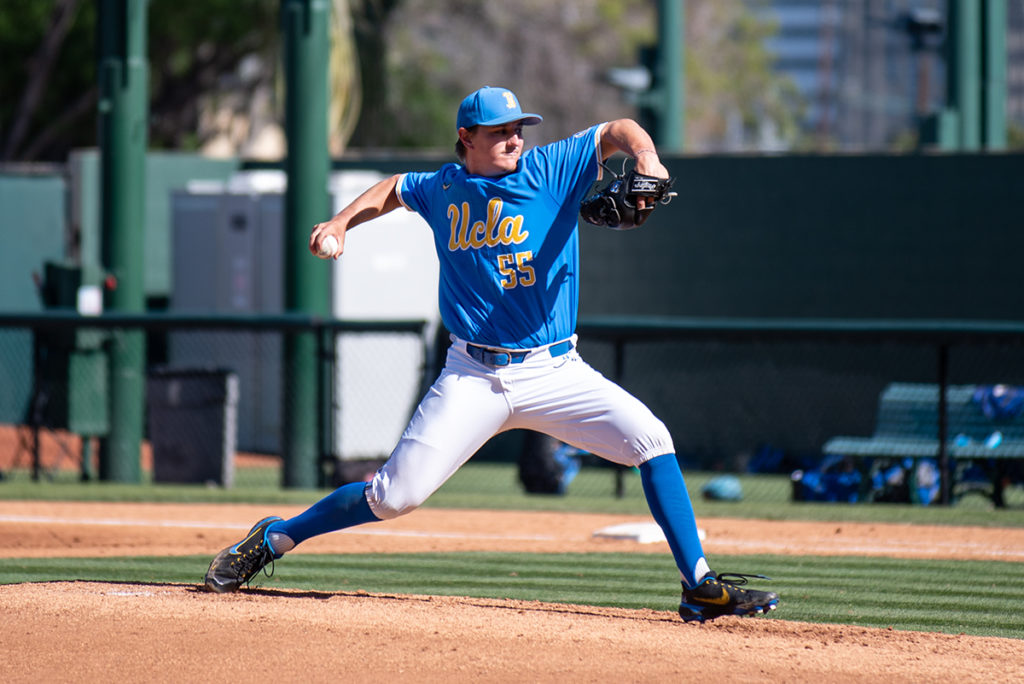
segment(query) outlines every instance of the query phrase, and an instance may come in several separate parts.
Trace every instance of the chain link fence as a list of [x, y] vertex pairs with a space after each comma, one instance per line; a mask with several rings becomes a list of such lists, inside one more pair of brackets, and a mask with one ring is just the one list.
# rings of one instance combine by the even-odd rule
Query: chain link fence
[[[669, 427], [692, 494], [714, 500], [889, 502], [930, 504], [957, 503], [964, 495], [978, 493], [1001, 505], [1010, 500], [1024, 503], [1021, 487], [1024, 446], [1024, 328], [1015, 324], [948, 322], [638, 320], [582, 322], [580, 351], [589, 362], [645, 402]], [[893, 394], [914, 395], [893, 407]]]
[[[432, 338], [424, 321], [337, 321], [298, 316], [251, 317], [159, 315], [84, 317], [61, 312], [0, 317], [0, 378], [6, 390], [0, 398], [0, 470], [6, 478], [51, 479], [72, 472], [84, 480], [102, 477], [102, 451], [112, 425], [109, 397], [110, 356], [123, 352], [143, 334], [146, 360], [139, 401], [144, 403], [144, 439], [139, 451], [144, 478], [155, 483], [201, 483], [221, 486], [282, 487], [284, 422], [297, 392], [314, 391], [319, 435], [314, 436], [319, 486], [331, 486], [384, 460], [399, 437], [433, 370]], [[313, 336], [317, 368], [315, 387], [307, 388], [286, 382], [285, 340], [288, 335]]]
[[[950, 503], [974, 492], [1008, 506], [1023, 500], [1024, 418], [1024, 325], [944, 322], [741, 321], [604, 319], [581, 322], [579, 350], [590, 364], [644, 401], [669, 426], [692, 495], [713, 500]], [[143, 401], [146, 420], [140, 463], [147, 482], [207, 483], [223, 487], [281, 488], [284, 422], [294, 389], [285, 380], [284, 343], [287, 335], [314, 335], [319, 363], [316, 386], [318, 486], [328, 487], [369, 477], [390, 452], [423, 393], [440, 368], [447, 340], [420, 321], [374, 322], [319, 320], [302, 316], [230, 318], [159, 315], [84, 317], [57, 313], [0, 316], [0, 469], [6, 478], [100, 477], [103, 442], [111, 427], [108, 355], [134, 332], [144, 333], [146, 356]], [[536, 434], [517, 431], [493, 438], [465, 468], [480, 470], [474, 489], [516, 489], [553, 496], [620, 497], [640, 495], [637, 474]]]

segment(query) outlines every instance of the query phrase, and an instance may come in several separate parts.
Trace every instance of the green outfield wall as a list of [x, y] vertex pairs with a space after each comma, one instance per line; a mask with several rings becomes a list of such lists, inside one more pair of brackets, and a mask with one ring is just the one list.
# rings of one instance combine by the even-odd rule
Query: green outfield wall
[[[1024, 290], [1019, 282], [1024, 244], [1024, 154], [674, 157], [666, 160], [679, 195], [639, 230], [625, 233], [584, 225], [582, 229], [581, 316], [693, 316], [786, 319], [952, 319], [990, 321], [1024, 321]], [[879, 391], [890, 381], [934, 381], [942, 351], [931, 345], [762, 342], [751, 340], [642, 343], [628, 352], [625, 367], [617, 368], [608, 348], [596, 342], [583, 351], [593, 363], [650, 404], [671, 428], [680, 451], [700, 463], [722, 459], [743, 460], [763, 444], [795, 453], [812, 453], [834, 434], [870, 434]], [[98, 250], [95, 240], [94, 157], [76, 159], [84, 195], [69, 203], [69, 174], [33, 178], [20, 172], [0, 175], [3, 258], [9, 266], [0, 272], [0, 301], [8, 311], [35, 307], [29, 276], [47, 261], [80, 257], [88, 268]], [[171, 290], [167, 209], [170, 190], [192, 179], [222, 179], [238, 168], [266, 168], [262, 165], [155, 154], [147, 162], [147, 297], [166, 297]], [[1024, 353], [1016, 347], [967, 347], [953, 349], [948, 359], [949, 383], [1024, 383]], [[371, 169], [386, 172], [434, 169], [449, 159], [445, 156], [335, 160], [334, 170]], [[8, 417], [22, 413], [12, 404], [3, 411]]]
[[[706, 157], [668, 160], [679, 196], [639, 230], [624, 234], [584, 225], [582, 235], [581, 316], [630, 315], [780, 318], [1021, 320], [1024, 316], [1021, 258], [1024, 253], [1024, 154], [1003, 155]], [[727, 457], [742, 461], [764, 445], [796, 453], [813, 453], [833, 434], [871, 434], [879, 392], [892, 380], [935, 382], [942, 352], [934, 346], [905, 344], [761, 344], [752, 339], [749, 343], [647, 344], [633, 350], [622, 382], [650, 405], [671, 427], [679, 448], [699, 462]], [[1024, 353], [1017, 349], [968, 346], [954, 350], [946, 361], [951, 382], [1024, 384]]]
[[582, 309], [584, 314], [873, 318], [945, 318], [1017, 320], [1024, 316], [1024, 289], [1020, 282], [1024, 234], [1024, 154], [999, 155], [706, 157], [669, 160], [679, 196], [668, 206], [662, 207], [642, 229], [626, 234], [586, 226], [583, 232]]
[[[36, 280], [42, 276], [45, 261], [62, 261], [67, 251], [64, 228], [67, 214], [64, 176], [59, 168], [36, 168], [0, 172], [0, 312], [30, 312], [42, 309], [41, 292]], [[0, 420], [18, 421], [24, 417], [29, 402], [32, 373], [30, 364], [17, 363], [7, 355], [0, 354]], [[31, 360], [31, 334], [26, 331], [0, 330], [0, 349], [18, 349]]]

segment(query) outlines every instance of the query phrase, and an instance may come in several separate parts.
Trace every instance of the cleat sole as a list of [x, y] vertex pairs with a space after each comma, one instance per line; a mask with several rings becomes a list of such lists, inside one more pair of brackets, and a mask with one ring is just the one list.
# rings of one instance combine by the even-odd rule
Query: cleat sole
[[683, 622], [696, 622], [703, 624], [708, 621], [721, 617], [731, 615], [742, 617], [752, 617], [761, 615], [765, 615], [769, 612], [776, 609], [778, 601], [776, 600], [764, 606], [757, 606], [747, 609], [737, 609], [732, 612], [726, 612], [715, 614], [703, 614], [700, 607], [696, 607], [685, 605], [680, 605], [679, 610], [679, 616]]

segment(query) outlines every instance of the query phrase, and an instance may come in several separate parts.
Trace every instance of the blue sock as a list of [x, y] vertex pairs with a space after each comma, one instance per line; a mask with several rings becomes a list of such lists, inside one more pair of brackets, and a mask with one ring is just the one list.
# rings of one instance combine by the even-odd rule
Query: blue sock
[[[354, 482], [340, 487], [297, 516], [290, 519], [273, 523], [267, 529], [268, 536], [283, 534], [296, 544], [315, 536], [365, 523], [379, 520], [371, 510], [364, 493], [366, 485], [361, 482]], [[290, 550], [290, 546], [280, 552]]]
[[709, 570], [698, 533], [693, 509], [678, 462], [674, 454], [666, 454], [653, 458], [639, 466], [644, 493], [653, 517], [665, 534], [677, 565], [688, 588], [692, 588]]

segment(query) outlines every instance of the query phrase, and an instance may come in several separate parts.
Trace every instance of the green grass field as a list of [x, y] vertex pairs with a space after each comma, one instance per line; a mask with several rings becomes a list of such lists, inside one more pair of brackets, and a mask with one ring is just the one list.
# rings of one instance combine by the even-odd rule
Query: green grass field
[[[782, 595], [781, 607], [771, 618], [1024, 639], [1024, 628], [1013, 607], [1024, 601], [1024, 567], [1021, 563], [768, 555], [718, 556], [715, 565], [723, 571], [758, 572], [775, 578], [768, 586]], [[273, 578], [260, 577], [257, 586], [314, 590], [457, 595], [670, 610], [678, 602], [674, 566], [668, 554], [584, 554], [424, 553], [385, 555], [294, 555], [279, 563]], [[804, 504], [789, 501], [789, 480], [783, 476], [741, 476], [747, 498], [739, 503], [708, 502], [699, 498], [700, 487], [713, 473], [686, 473], [698, 517], [740, 517], [776, 520], [818, 520], [1024, 527], [1024, 509], [1019, 488], [1009, 490], [1011, 507], [995, 511], [981, 496], [966, 497], [952, 508], [869, 504]], [[464, 466], [426, 505], [453, 508], [485, 508], [647, 514], [638, 476], [626, 473], [624, 497], [615, 499], [612, 470], [586, 467], [566, 496], [525, 495], [517, 483], [513, 464], [483, 463]], [[310, 504], [326, 492], [284, 490], [276, 484], [276, 471], [240, 470], [232, 490], [193, 486], [121, 485], [78, 482], [72, 473], [57, 475], [53, 481], [32, 482], [26, 473], [15, 473], [0, 483], [0, 499]], [[160, 558], [0, 559], [0, 583], [76, 580], [199, 584], [209, 557]]]
[[[1024, 527], [1024, 488], [1014, 486], [1006, 491], [1008, 507], [996, 511], [981, 494], [967, 495], [951, 507], [886, 504], [838, 504], [793, 502], [790, 497], [791, 483], [787, 475], [739, 475], [745, 495], [741, 502], [712, 502], [700, 498], [701, 487], [718, 473], [685, 472], [686, 480], [698, 517], [731, 517], [776, 520], [848, 521]], [[514, 463], [472, 462], [461, 469], [425, 503], [428, 507], [566, 511], [635, 514], [648, 514], [638, 475], [632, 471], [625, 474], [623, 498], [615, 498], [613, 470], [602, 467], [585, 467], [564, 496], [532, 495], [524, 493], [518, 482]], [[137, 485], [81, 483], [74, 472], [59, 473], [40, 482], [33, 482], [25, 471], [11, 473], [0, 484], [0, 499], [225, 503], [310, 504], [326, 494], [328, 490], [287, 490], [280, 487], [277, 470], [257, 468], [239, 468], [233, 489], [188, 485]]]
[[[773, 555], [716, 556], [720, 568], [737, 571], [752, 570], [774, 577], [772, 583], [758, 581], [758, 587], [775, 589], [783, 599], [773, 618], [777, 619], [1024, 639], [1024, 627], [1013, 607], [1024, 601], [1024, 574], [1019, 563], [915, 560], [846, 557], [793, 557]], [[471, 552], [373, 555], [293, 555], [278, 563], [273, 577], [260, 576], [252, 586], [330, 591], [444, 595], [514, 599], [674, 611], [678, 600], [674, 566], [668, 554], [532, 554]], [[81, 580], [139, 583], [199, 583], [210, 558], [189, 556], [164, 558], [0, 559], [0, 583]]]

